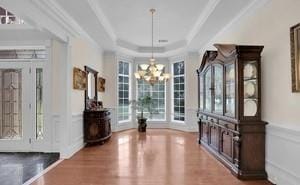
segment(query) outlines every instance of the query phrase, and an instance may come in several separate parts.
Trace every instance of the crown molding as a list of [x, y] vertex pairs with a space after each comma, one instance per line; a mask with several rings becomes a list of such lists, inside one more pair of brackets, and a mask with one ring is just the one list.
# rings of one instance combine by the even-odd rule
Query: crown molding
[[88, 3], [93, 12], [96, 16], [99, 22], [104, 28], [106, 32], [111, 38], [114, 42], [117, 40], [117, 37], [114, 30], [109, 21], [103, 12], [101, 8], [97, 2], [96, 0], [87, 0]]
[[50, 18], [57, 23], [62, 27], [72, 36], [77, 37], [82, 33], [82, 29], [81, 28], [55, 1], [56, 0], [31, 0], [32, 3], [45, 14]]
[[197, 35], [199, 31], [207, 20], [208, 18], [213, 12], [216, 7], [220, 2], [222, 0], [209, 0], [209, 1], [206, 5], [202, 13], [201, 13], [193, 27], [189, 33], [186, 38], [187, 42], [187, 44], [191, 42], [196, 35]]
[[135, 58], [135, 57], [128, 55], [125, 54], [120, 52], [117, 52], [116, 55], [117, 60], [120, 61], [118, 60], [123, 60], [129, 62], [133, 62]]
[[242, 9], [242, 11], [233, 19], [227, 24], [216, 34], [210, 40], [204, 44], [203, 45], [198, 51], [198, 52], [200, 55], [204, 52], [206, 47], [210, 44], [210, 45], [214, 44], [212, 42], [218, 37], [224, 33], [241, 20], [245, 17], [250, 15], [255, 12], [260, 8], [270, 1], [272, 0], [253, 0], [249, 5]]
[[[31, 2], [51, 19], [57, 24], [63, 28], [67, 33], [69, 38], [70, 37], [76, 37], [74, 38], [82, 37], [88, 41], [94, 48], [102, 50], [101, 46], [93, 40], [79, 24], [55, 1], [57, 0], [31, 0]], [[69, 41], [69, 39], [66, 40]]]

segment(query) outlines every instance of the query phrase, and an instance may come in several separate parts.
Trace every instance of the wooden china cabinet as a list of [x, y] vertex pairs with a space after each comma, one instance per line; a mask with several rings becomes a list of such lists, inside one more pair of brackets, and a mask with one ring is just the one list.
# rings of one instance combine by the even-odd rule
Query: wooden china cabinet
[[202, 145], [227, 167], [229, 168], [234, 175], [241, 179], [266, 179], [267, 175], [265, 171], [265, 128], [266, 122], [261, 120], [261, 72], [260, 68], [261, 58], [260, 56], [264, 46], [254, 46], [215, 44], [217, 51], [206, 51], [203, 57], [201, 65], [197, 71], [198, 77], [198, 101], [199, 107], [198, 112], [199, 122], [199, 144]]

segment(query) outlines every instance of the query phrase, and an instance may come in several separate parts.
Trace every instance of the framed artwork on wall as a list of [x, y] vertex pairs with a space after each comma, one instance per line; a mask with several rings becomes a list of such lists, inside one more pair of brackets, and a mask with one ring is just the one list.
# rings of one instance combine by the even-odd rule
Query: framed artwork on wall
[[73, 89], [84, 90], [86, 90], [87, 86], [87, 76], [86, 72], [78, 68], [74, 67], [73, 70]]
[[291, 63], [292, 81], [292, 92], [300, 92], [300, 23], [296, 25], [295, 25], [290, 28], [290, 35], [291, 53]]
[[101, 77], [98, 78], [98, 83], [97, 88], [99, 92], [105, 92], [105, 79]]

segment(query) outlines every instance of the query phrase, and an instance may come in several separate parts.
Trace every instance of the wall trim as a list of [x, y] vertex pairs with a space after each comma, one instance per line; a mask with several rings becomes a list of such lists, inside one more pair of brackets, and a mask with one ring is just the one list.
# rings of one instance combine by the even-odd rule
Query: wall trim
[[[83, 114], [81, 113], [73, 113], [71, 119], [70, 129], [74, 130], [73, 131], [73, 132], [69, 134], [68, 142], [68, 146], [61, 152], [61, 158], [69, 158], [71, 157], [85, 146], [83, 135], [83, 130], [77, 130], [79, 129], [77, 128], [81, 129], [81, 128], [83, 125]], [[77, 133], [80, 132], [79, 134]], [[73, 135], [74, 134], [76, 135]]]
[[282, 139], [290, 141], [295, 143], [296, 144], [300, 144], [300, 128], [299, 130], [292, 128], [283, 127], [278, 124], [268, 124], [267, 127], [268, 130], [270, 135], [271, 135], [282, 138]]
[[194, 37], [198, 34], [199, 31], [206, 22], [209, 16], [210, 16], [217, 6], [219, 4], [220, 0], [209, 0], [207, 4], [205, 6], [203, 11], [198, 18], [195, 24], [194, 25], [186, 38], [187, 42], [190, 43]]
[[198, 51], [198, 52], [201, 56], [205, 50], [206, 47], [218, 37], [224, 33], [229, 29], [235, 24], [243, 18], [248, 15], [249, 15], [257, 10], [261, 7], [265, 5], [266, 3], [270, 1], [271, 0], [254, 0], [254, 1], [249, 4], [249, 5], [244, 8], [243, 9], [238, 15], [227, 24], [217, 33], [207, 42], [201, 47], [200, 48]]
[[[300, 130], [292, 127], [288, 128], [284, 125], [274, 124], [268, 124], [266, 130], [266, 170], [268, 174], [268, 179], [273, 183], [279, 185], [295, 185], [300, 184], [300, 177], [299, 175], [300, 169], [295, 162], [298, 160], [300, 151]], [[283, 159], [283, 154], [288, 154], [287, 158]], [[284, 151], [283, 151], [282, 147], [286, 147]]]
[[93, 0], [87, 0], [88, 3], [93, 12], [96, 16], [99, 22], [104, 28], [106, 32], [111, 38], [113, 41], [114, 42], [116, 41], [117, 37], [113, 28], [108, 19], [103, 12], [101, 7], [99, 5], [97, 1]]

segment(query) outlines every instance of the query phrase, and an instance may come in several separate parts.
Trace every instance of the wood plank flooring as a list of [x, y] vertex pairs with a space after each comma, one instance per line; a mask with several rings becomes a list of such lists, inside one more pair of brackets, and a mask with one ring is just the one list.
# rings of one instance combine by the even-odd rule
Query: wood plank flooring
[[101, 146], [88, 147], [81, 150], [70, 159], [64, 161], [34, 182], [33, 185], [272, 185], [266, 181], [241, 181], [237, 179], [221, 164], [216, 160], [199, 145], [197, 143], [197, 135], [193, 133], [189, 133], [165, 129], [147, 129], [147, 134], [140, 134], [135, 129], [112, 134], [114, 135], [108, 142]]

